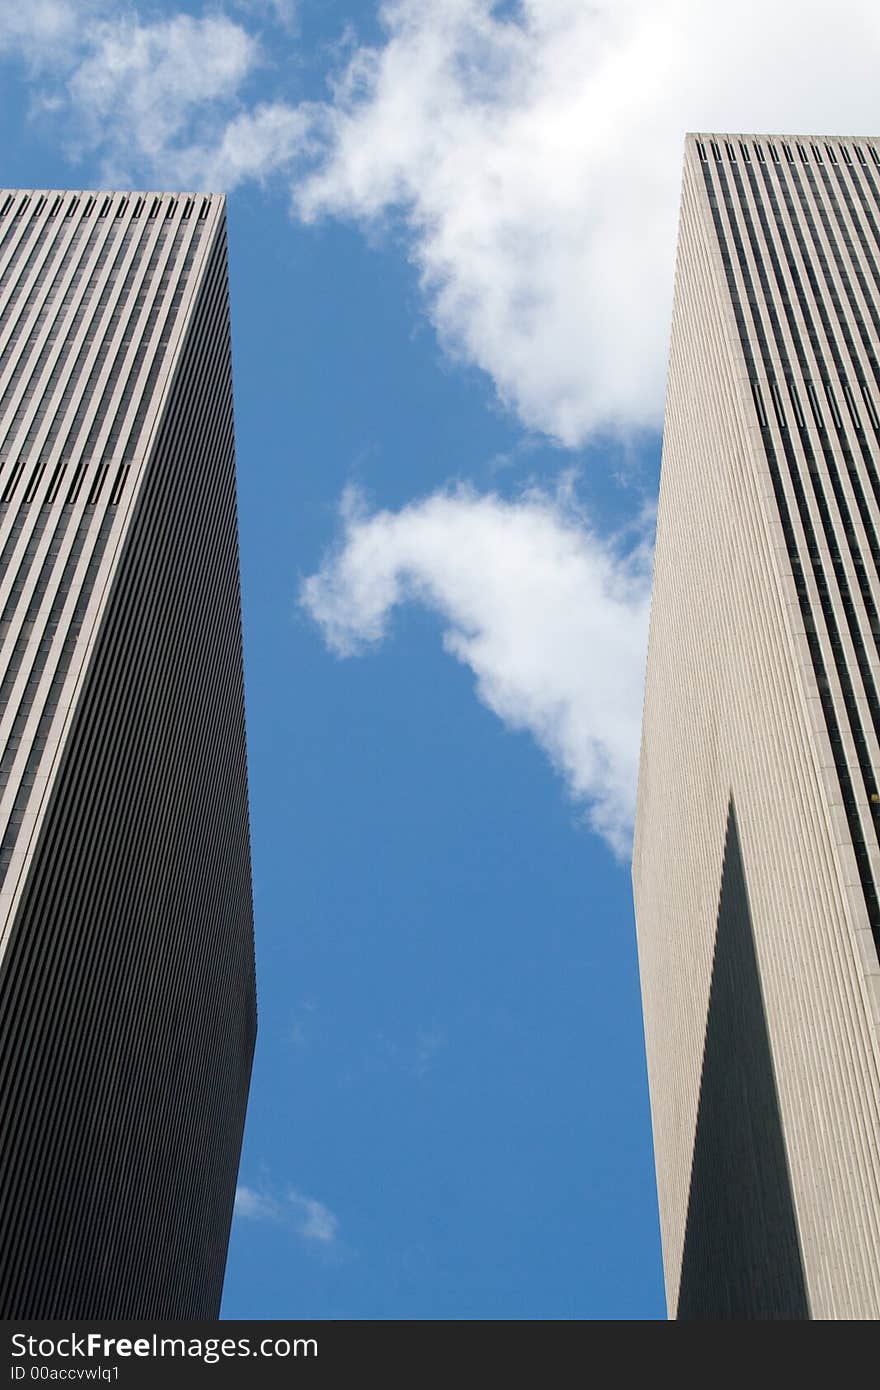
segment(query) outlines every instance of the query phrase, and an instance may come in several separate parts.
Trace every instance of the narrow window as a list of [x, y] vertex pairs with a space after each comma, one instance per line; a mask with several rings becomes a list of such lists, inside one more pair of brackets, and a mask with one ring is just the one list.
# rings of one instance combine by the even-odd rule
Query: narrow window
[[821, 165], [823, 161], [821, 153], [817, 146], [811, 143], [810, 147], [816, 162]]
[[157, 196], [153, 201], [149, 214], [150, 218], [154, 218], [157, 216], [160, 204], [160, 200]]
[[806, 388], [811, 407], [817, 426], [820, 430], [824, 428], [824, 423], [816, 391], [812, 381], [806, 381]]
[[78, 208], [79, 202], [79, 198], [74, 196], [66, 211], [66, 217], [72, 217]]
[[867, 412], [872, 425], [875, 430], [880, 429], [880, 420], [878, 417], [877, 412], [866, 385], [862, 383], [861, 388]]
[[857, 158], [860, 164], [864, 166], [867, 163], [864, 152], [860, 146], [854, 146]]
[[769, 384], [775, 412], [778, 424], [781, 430], [787, 428], [786, 423], [781, 396], [775, 379], [771, 379]]
[[762, 429], [767, 428], [768, 424], [762, 396], [759, 385], [756, 381], [751, 383], [754, 401], [759, 424]]
[[34, 208], [34, 216], [38, 216], [42, 211], [45, 206], [46, 202], [45, 196], [41, 196]]
[[30, 196], [25, 196], [18, 208], [16, 215], [20, 217], [23, 215], [30, 203]]
[[210, 200], [204, 197], [199, 215], [202, 220], [207, 217], [210, 205]]
[[736, 157], [735, 152], [732, 146], [729, 142], [725, 142], [725, 149], [730, 162], [736, 162]]
[[834, 147], [826, 144], [825, 148], [830, 161], [834, 165], [838, 164], [836, 153]]
[[61, 196], [57, 195], [54, 200], [48, 214], [49, 218], [54, 218], [57, 214], [62, 202]]
[[744, 142], [740, 142], [739, 147], [744, 162], [749, 163], [752, 161], [749, 153], [748, 147]]
[[840, 149], [845, 163], [848, 165], [852, 165], [852, 160], [847, 147], [845, 145], [841, 145]]
[[874, 164], [880, 166], [880, 154], [874, 146], [869, 146], [869, 151]]
[[790, 164], [794, 164], [795, 160], [794, 155], [791, 149], [788, 145], [784, 145], [783, 149], [786, 159]]
[[754, 147], [757, 158], [760, 163], [765, 163], [765, 157], [763, 148], [760, 143], [755, 143]]
[[137, 199], [133, 211], [132, 216], [136, 219], [140, 217], [143, 207], [144, 200], [142, 197]]
[[84, 219], [89, 217], [94, 207], [95, 201], [94, 197], [89, 198], [84, 207], [82, 215]]
[[705, 146], [701, 141], [697, 140], [696, 145], [699, 157], [701, 161], [706, 162], [707, 158], [706, 153]]
[[102, 204], [98, 215], [101, 219], [106, 216], [109, 210], [111, 203], [111, 199], [108, 195], [104, 200]]
[[797, 147], [798, 154], [803, 164], [808, 164], [808, 157], [805, 149], [802, 145], [798, 144]]
[[115, 215], [117, 219], [123, 217], [124, 214], [128, 206], [129, 200], [127, 197], [122, 199], [116, 211]]
[[842, 387], [845, 399], [854, 425], [857, 431], [862, 429], [861, 421], [857, 411], [856, 404], [850, 387], [847, 382], [843, 382]]
[[804, 429], [806, 424], [797, 392], [794, 382], [791, 378], [788, 378], [788, 388], [796, 421], [799, 428]]
[[182, 217], [185, 220], [189, 218], [192, 210], [192, 199], [187, 199], [184, 206]]
[[172, 218], [176, 210], [177, 203], [177, 199], [171, 199], [166, 208], [165, 216], [166, 220]]
[[13, 200], [12, 194], [8, 194], [0, 208], [0, 216], [5, 216]]
[[778, 163], [780, 162], [780, 158], [778, 150], [776, 146], [771, 143], [769, 146], [770, 151], [773, 162]]
[[713, 156], [716, 162], [721, 162], [721, 155], [719, 147], [715, 141], [711, 141], [710, 144]]
[[825, 380], [823, 384], [829, 406], [835, 425], [839, 430], [842, 429], [842, 419], [829, 381]]

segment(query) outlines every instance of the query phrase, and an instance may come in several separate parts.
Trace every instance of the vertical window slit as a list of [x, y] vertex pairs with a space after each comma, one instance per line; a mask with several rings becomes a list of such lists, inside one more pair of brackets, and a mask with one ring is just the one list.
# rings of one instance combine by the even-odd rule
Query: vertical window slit
[[114, 506], [118, 505], [122, 493], [129, 473], [129, 465], [125, 463], [120, 463], [117, 473], [110, 498], [109, 505]]
[[798, 427], [803, 430], [806, 426], [806, 423], [799, 398], [794, 381], [790, 376], [787, 380], [788, 389], [792, 404], [793, 411]]
[[823, 379], [823, 384], [830, 411], [835, 425], [838, 430], [842, 429], [843, 425], [838, 406], [830, 382]]
[[66, 468], [66, 462], [63, 460], [59, 460], [52, 477], [45, 501], [49, 504], [53, 503], [57, 496]]
[[862, 427], [860, 418], [858, 414], [856, 404], [850, 387], [848, 383], [844, 381], [842, 388], [849, 412], [856, 430], [861, 430]]
[[824, 422], [817, 394], [814, 385], [810, 380], [805, 383], [812, 412], [817, 426], [820, 430], [824, 430]]
[[756, 411], [761, 429], [768, 428], [768, 423], [762, 396], [759, 385], [756, 381], [752, 381], [751, 385]]
[[878, 417], [877, 412], [866, 385], [862, 382], [861, 387], [866, 409], [871, 423], [875, 430], [880, 429], [880, 420]]
[[777, 382], [774, 378], [769, 381], [771, 395], [778, 424], [780, 429], [787, 428], [782, 401]]

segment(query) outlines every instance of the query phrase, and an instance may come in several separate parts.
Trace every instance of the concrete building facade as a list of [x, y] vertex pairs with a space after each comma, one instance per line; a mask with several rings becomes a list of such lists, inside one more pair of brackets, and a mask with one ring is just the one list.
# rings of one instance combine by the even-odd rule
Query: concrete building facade
[[704, 135], [686, 139], [633, 866], [633, 876], [666, 1287], [670, 1315], [687, 1319], [880, 1317], [880, 362], [880, 140]]
[[1, 191], [0, 196], [0, 1157], [0, 1315], [7, 1318], [214, 1318], [219, 1309], [256, 1025], [224, 199], [218, 196]]

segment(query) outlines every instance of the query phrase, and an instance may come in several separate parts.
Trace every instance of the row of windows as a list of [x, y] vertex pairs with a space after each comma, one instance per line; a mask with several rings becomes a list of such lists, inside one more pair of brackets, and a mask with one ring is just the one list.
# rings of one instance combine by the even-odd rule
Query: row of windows
[[[806, 586], [796, 578], [802, 574], [796, 534], [791, 518], [776, 451], [757, 383], [756, 363], [752, 347], [753, 333], [765, 366], [771, 362], [769, 347], [760, 315], [753, 308], [750, 326], [746, 323], [736, 280], [729, 262], [726, 271], [730, 295], [740, 326], [740, 342], [752, 379], [767, 460], [796, 586], [808, 644], [869, 919], [875, 939], [880, 939], [880, 905], [850, 773], [843, 751], [843, 744]], [[877, 782], [859, 717], [859, 711], [821, 561], [803, 481], [788, 434], [780, 432], [788, 475], [807, 546], [807, 556], [817, 584], [817, 591], [859, 767], [874, 822], [875, 838], [880, 827], [880, 807], [870, 799], [877, 794]], [[737, 171], [731, 170], [740, 199], [740, 208], [782, 362], [787, 358], [760, 248]], [[845, 569], [826, 501], [816, 471], [807, 471], [839, 590], [849, 598]], [[740, 271], [747, 290], [752, 287], [752, 274], [738, 226], [726, 173], [719, 167], [718, 178], [727, 211]], [[875, 729], [880, 728], [880, 709], [868, 661], [859, 663]], [[726, 234], [717, 205], [711, 209], [720, 245], [725, 248]], [[845, 610], [849, 624], [855, 625], [855, 610], [851, 600]], [[862, 646], [857, 626], [850, 628], [856, 652]], [[854, 556], [858, 554], [850, 521], [848, 540]], [[711, 174], [708, 166], [703, 171], [707, 187], [711, 187]], [[855, 571], [861, 585], [865, 569]], [[878, 619], [871, 603], [874, 624]]]
[[[61, 214], [67, 217], [73, 217], [80, 207], [81, 199], [75, 195], [65, 207], [63, 196], [44, 194], [39, 196], [31, 211], [31, 217], [36, 220], [45, 212], [48, 219], [52, 219]], [[139, 219], [145, 211], [148, 218], [157, 218], [164, 205], [164, 216], [169, 219], [175, 215], [179, 201], [175, 196], [163, 205], [162, 197], [156, 196], [150, 200], [140, 196], [135, 199], [131, 212], [132, 219]], [[80, 218], [89, 219], [97, 206], [99, 218], [106, 218], [113, 208], [113, 195], [107, 195], [99, 203], [99, 195], [89, 195], [82, 206]], [[31, 196], [26, 194], [18, 205], [14, 207], [15, 195], [10, 192], [0, 202], [0, 218], [11, 217], [23, 217], [31, 206]], [[182, 201], [181, 215], [184, 220], [190, 219], [195, 209], [199, 218], [207, 218], [211, 200], [207, 196], [200, 199], [188, 197]], [[116, 206], [114, 216], [121, 219], [128, 210], [131, 199], [124, 195]]]
[[[168, 322], [163, 325], [161, 345], [170, 340], [173, 319], [182, 301], [184, 279], [189, 277], [202, 225], [196, 224], [183, 265], [179, 267], [177, 252], [186, 232], [181, 222], [174, 227], [160, 227], [137, 293], [132, 300], [130, 289], [144, 262], [138, 254], [132, 258], [107, 323], [101, 322], [108, 298], [118, 284], [117, 274], [106, 275], [104, 287], [60, 399], [55, 404], [55, 411], [26, 490], [25, 501], [33, 500], [63, 422], [68, 430], [50, 485], [50, 501], [57, 496], [68, 461], [76, 453], [81, 457], [68, 494], [69, 502], [78, 499], [88, 459], [93, 456], [97, 438], [134, 339], [138, 344], [107, 444], [109, 453], [117, 447], [154, 325], [164, 305], [168, 305]], [[62, 355], [44, 392], [42, 408], [19, 447], [17, 461], [8, 475], [2, 496], [7, 503], [14, 493], [27, 461], [30, 442], [35, 437], [50, 401], [52, 389], [64, 364]], [[117, 328], [124, 314], [127, 319], [98, 405], [93, 398]], [[84, 387], [81, 380], [90, 346], [97, 338], [101, 339]], [[130, 228], [118, 246], [113, 270], [119, 265], [134, 233]], [[69, 425], [64, 419], [66, 408], [75, 395], [78, 403]], [[91, 414], [91, 424], [85, 442], [79, 442], [80, 429]], [[141, 426], [149, 401], [143, 400], [137, 426]], [[145, 325], [141, 322], [142, 310], [153, 298]], [[166, 261], [164, 256], [168, 234], [174, 242]], [[108, 470], [105, 464], [97, 471], [102, 481]], [[158, 376], [158, 366], [151, 376], [153, 386]], [[164, 259], [158, 283], [154, 277]], [[176, 279], [170, 300], [167, 292]], [[88, 311], [83, 303], [80, 318]]]
[[[3, 442], [3, 456], [7, 455], [32, 398], [38, 394], [40, 399], [25, 441], [25, 446], [34, 438], [48, 406], [52, 390], [63, 368], [64, 358], [60, 356], [47, 382], [43, 383], [41, 379], [44, 368], [62, 333], [69, 335], [75, 331], [85, 312], [104, 265], [109, 248], [102, 247], [98, 262], [82, 290], [79, 304], [71, 324], [65, 326], [65, 314], [80, 289], [97, 233], [96, 229], [91, 232], [77, 261], [67, 289], [53, 316], [44, 344], [35, 361], [31, 361], [31, 354], [46, 315], [41, 312], [18, 356], [0, 401], [0, 417], [6, 426]], [[4, 409], [25, 374], [29, 374], [26, 389], [22, 394], [14, 411], [9, 412]], [[26, 305], [13, 332], [20, 331], [28, 309]], [[54, 295], [50, 293], [47, 305], [51, 308]], [[63, 259], [69, 264], [70, 251]]]
[[814, 162], [820, 165], [824, 164], [823, 149], [829, 162], [835, 166], [838, 162], [838, 153], [845, 164], [852, 165], [854, 152], [857, 163], [866, 167], [869, 159], [880, 168], [880, 152], [871, 144], [865, 150], [861, 145], [853, 144], [852, 150], [845, 144], [815, 143], [809, 142], [809, 153], [806, 145], [797, 141], [793, 147], [787, 143], [777, 145], [770, 141], [765, 145], [757, 141], [720, 141], [712, 139], [707, 142], [697, 139], [696, 144], [700, 160], [708, 163], [710, 155], [717, 164], [726, 158], [729, 163], [736, 163], [738, 159], [744, 163], [751, 163], [753, 154], [757, 162], [766, 163], [768, 153], [772, 162], [781, 163], [783, 158], [790, 164], [795, 164], [796, 154], [802, 164], [810, 164], [810, 153]]
[[[42, 712], [23, 771], [16, 796], [0, 845], [0, 885], [5, 880], [46, 743], [58, 708], [61, 692], [68, 675], [88, 605], [116, 514], [111, 508], [104, 515], [62, 647]], [[0, 761], [0, 788], [6, 784], [48, 655], [49, 647], [41, 644], [12, 731], [16, 744], [8, 744]], [[75, 556], [79, 556], [94, 512], [87, 510], [81, 521], [74, 547], [68, 560], [53, 610], [57, 622], [75, 570]]]

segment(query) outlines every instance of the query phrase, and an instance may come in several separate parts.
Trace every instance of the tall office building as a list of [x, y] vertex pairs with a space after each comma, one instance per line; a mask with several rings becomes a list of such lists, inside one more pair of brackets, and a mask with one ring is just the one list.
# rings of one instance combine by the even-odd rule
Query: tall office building
[[723, 136], [706, 134], [686, 140], [633, 872], [667, 1297], [670, 1314], [682, 1318], [877, 1318], [880, 1303], [880, 601], [880, 140]]
[[220, 196], [5, 192], [0, 192], [0, 1172], [0, 1315], [9, 1318], [214, 1317], [219, 1307], [255, 1033], [254, 964], [247, 804], [224, 199]]

